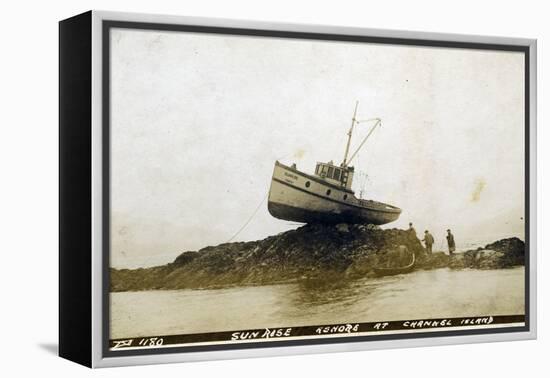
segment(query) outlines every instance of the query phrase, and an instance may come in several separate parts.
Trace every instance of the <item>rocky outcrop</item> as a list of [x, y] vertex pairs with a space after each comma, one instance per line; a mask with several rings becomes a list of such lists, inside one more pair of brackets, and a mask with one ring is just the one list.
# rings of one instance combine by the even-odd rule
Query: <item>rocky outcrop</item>
[[399, 246], [405, 246], [408, 251], [416, 254], [418, 269], [429, 269], [445, 267], [478, 267], [484, 269], [505, 267], [523, 263], [523, 242], [518, 239], [506, 239], [487, 246], [483, 249], [467, 252], [460, 258], [439, 253], [427, 256], [419, 240], [408, 231], [397, 229], [383, 230], [371, 225], [306, 225], [297, 229], [281, 233], [259, 241], [228, 243], [204, 248], [198, 251], [183, 252], [172, 263], [158, 267], [135, 269], [111, 269], [111, 291], [130, 291], [164, 289], [209, 288], [233, 285], [267, 284], [300, 279], [323, 279], [330, 275], [352, 279], [373, 275], [373, 266], [394, 263], [397, 250], [404, 250]]
[[525, 247], [524, 242], [517, 238], [504, 239], [487, 245], [485, 247], [474, 250], [467, 251], [463, 253], [454, 255], [450, 260], [449, 267], [453, 269], [473, 268], [478, 269], [497, 269], [510, 267], [524, 264], [525, 254]]
[[425, 255], [418, 260], [417, 268], [424, 269], [433, 269], [447, 267], [454, 269], [462, 269], [466, 268], [481, 269], [502, 269], [524, 264], [525, 255], [525, 246], [523, 241], [518, 238], [508, 238], [487, 245], [474, 250], [471, 250], [460, 253], [456, 253], [450, 256], [443, 252], [436, 252], [431, 255]]

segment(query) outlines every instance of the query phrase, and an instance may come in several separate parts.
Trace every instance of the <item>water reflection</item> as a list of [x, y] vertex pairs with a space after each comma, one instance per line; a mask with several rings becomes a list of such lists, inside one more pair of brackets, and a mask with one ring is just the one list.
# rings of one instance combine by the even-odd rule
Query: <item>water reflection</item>
[[403, 279], [402, 275], [388, 278], [350, 279], [342, 275], [332, 275], [326, 278], [313, 278], [301, 280], [295, 284], [286, 286], [286, 304], [278, 309], [277, 316], [290, 319], [308, 319], [313, 322], [320, 323], [333, 321], [340, 315], [339, 322], [346, 322], [362, 316], [376, 300], [376, 298], [384, 294], [380, 289], [381, 287]]
[[389, 277], [353, 280], [341, 275], [330, 275], [302, 280], [296, 283], [275, 285], [239, 287], [211, 290], [189, 290], [111, 293], [111, 331], [114, 338], [151, 335], [195, 333], [258, 328], [366, 322], [390, 320], [469, 316], [524, 314], [524, 268], [511, 269], [486, 271], [478, 270], [453, 271], [446, 269], [423, 271]]

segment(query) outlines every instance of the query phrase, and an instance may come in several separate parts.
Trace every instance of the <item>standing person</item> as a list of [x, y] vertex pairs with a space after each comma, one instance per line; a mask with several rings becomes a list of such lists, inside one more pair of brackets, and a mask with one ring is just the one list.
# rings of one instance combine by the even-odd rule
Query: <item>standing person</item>
[[413, 228], [413, 223], [411, 222], [410, 221], [409, 226], [408, 232], [413, 236], [416, 238], [416, 231], [414, 227]]
[[425, 244], [426, 250], [429, 255], [433, 254], [432, 253], [432, 247], [434, 243], [434, 239], [430, 232], [427, 230], [425, 230], [425, 232], [424, 239], [422, 240]]
[[447, 229], [447, 235], [446, 237], [448, 245], [449, 253], [451, 255], [452, 255], [456, 248], [454, 237], [450, 229]]

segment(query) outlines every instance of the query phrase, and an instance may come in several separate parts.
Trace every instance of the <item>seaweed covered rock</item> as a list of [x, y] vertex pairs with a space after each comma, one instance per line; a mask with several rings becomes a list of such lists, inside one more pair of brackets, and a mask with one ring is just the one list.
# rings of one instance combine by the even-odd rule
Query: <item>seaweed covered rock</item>
[[124, 269], [111, 271], [111, 291], [195, 288], [201, 288], [240, 284], [264, 284], [303, 278], [319, 277], [330, 273], [354, 276], [368, 275], [379, 259], [400, 246], [404, 246], [411, 252], [420, 255], [424, 253], [420, 241], [408, 231], [393, 229], [383, 230], [373, 225], [362, 225], [340, 224], [336, 226], [316, 224], [310, 224], [257, 241], [228, 243], [204, 248], [198, 251], [188, 251], [181, 254], [170, 264], [160, 267], [132, 270]]
[[111, 269], [111, 291], [129, 291], [163, 289], [209, 288], [233, 285], [271, 284], [293, 280], [326, 280], [328, 276], [350, 279], [373, 276], [375, 266], [390, 266], [397, 261], [401, 265], [410, 260], [410, 254], [414, 253], [416, 257], [416, 269], [434, 269], [448, 267], [455, 269], [470, 268], [489, 269], [502, 268], [523, 264], [525, 244], [517, 238], [505, 239], [475, 250], [449, 255], [439, 251], [427, 256], [417, 237], [408, 231], [397, 229], [381, 229], [377, 226], [341, 224], [335, 226], [316, 224], [310, 224], [256, 241], [228, 243], [207, 247], [200, 250], [183, 252], [172, 263], [157, 267], [134, 269]]
[[417, 261], [417, 268], [426, 269], [436, 269], [441, 268], [448, 267], [450, 262], [450, 256], [443, 252], [435, 252], [429, 255], [427, 254], [421, 256]]
[[525, 243], [517, 237], [513, 238], [503, 239], [490, 244], [484, 247], [487, 249], [492, 250], [503, 253], [503, 255], [500, 259], [499, 263], [501, 267], [508, 267], [518, 265], [523, 265], [525, 261]]
[[453, 269], [463, 269], [467, 268], [482, 269], [498, 269], [507, 268], [524, 264], [525, 245], [523, 241], [518, 238], [510, 238], [500, 240], [474, 250], [469, 250], [462, 253], [455, 253], [452, 255], [448, 255], [443, 252], [435, 252], [431, 255], [425, 255], [417, 260], [417, 268], [428, 269], [434, 269], [446, 267]]
[[179, 265], [185, 265], [189, 263], [199, 256], [199, 252], [189, 251], [188, 252], [184, 252], [179, 255], [174, 261], [174, 264]]
[[454, 268], [461, 267], [481, 269], [491, 269], [508, 268], [510, 267], [524, 264], [525, 254], [525, 246], [524, 242], [517, 238], [508, 238], [487, 245], [483, 248], [467, 251], [463, 253], [462, 264], [455, 264]]

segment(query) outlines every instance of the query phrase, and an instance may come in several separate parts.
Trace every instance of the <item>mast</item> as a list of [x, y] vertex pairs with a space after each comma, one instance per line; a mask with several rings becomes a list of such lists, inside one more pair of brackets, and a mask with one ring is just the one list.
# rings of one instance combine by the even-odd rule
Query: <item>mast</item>
[[356, 117], [358, 106], [358, 101], [356, 101], [355, 109], [353, 114], [351, 126], [347, 134], [348, 135], [348, 139], [345, 151], [345, 155], [343, 161], [341, 165], [342, 167], [346, 167], [348, 154], [352, 136], [353, 128], [356, 122]]

